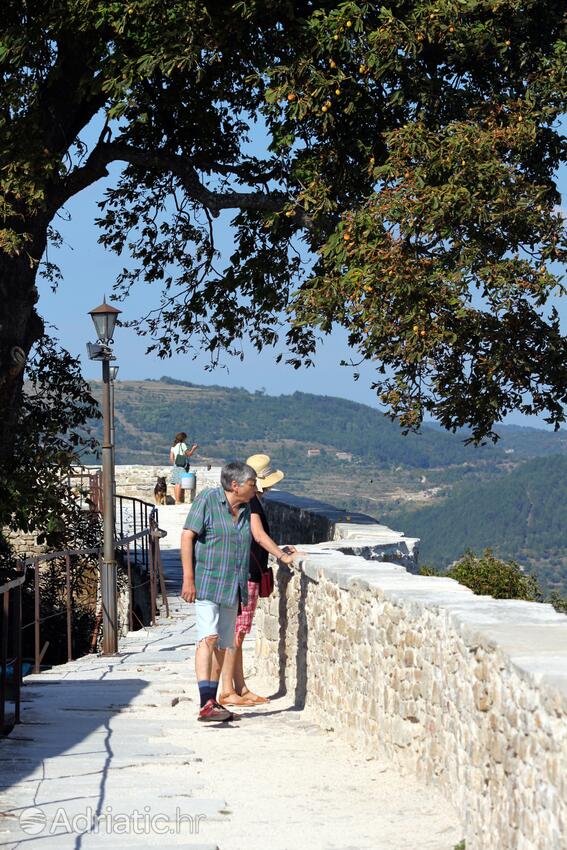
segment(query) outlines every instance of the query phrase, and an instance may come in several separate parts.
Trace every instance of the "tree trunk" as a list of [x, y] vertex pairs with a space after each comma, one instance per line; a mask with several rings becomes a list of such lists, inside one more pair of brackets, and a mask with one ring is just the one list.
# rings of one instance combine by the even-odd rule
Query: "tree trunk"
[[0, 252], [0, 459], [0, 469], [10, 462], [21, 404], [24, 372], [31, 346], [43, 335], [44, 323], [35, 310], [38, 294], [35, 283], [37, 273], [38, 261], [29, 258], [40, 258], [45, 248], [47, 237], [47, 225], [38, 225], [26, 250], [14, 257]]

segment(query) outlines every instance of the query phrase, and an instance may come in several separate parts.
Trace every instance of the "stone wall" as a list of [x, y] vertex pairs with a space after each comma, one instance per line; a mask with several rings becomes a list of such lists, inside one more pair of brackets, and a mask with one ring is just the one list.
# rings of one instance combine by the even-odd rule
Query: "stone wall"
[[[116, 489], [118, 494], [141, 499], [153, 503], [154, 499], [154, 489], [158, 476], [165, 476], [168, 486], [168, 495], [173, 502], [173, 487], [170, 483], [172, 465], [161, 466], [155, 465], [117, 465], [115, 470], [116, 480]], [[208, 487], [215, 487], [219, 485], [220, 477], [220, 467], [210, 467], [191, 463], [190, 471], [196, 473], [197, 493]]]
[[34, 532], [14, 532], [4, 527], [3, 532], [9, 543], [14, 549], [15, 555], [23, 560], [29, 557], [40, 554], [46, 551], [45, 545], [37, 543], [37, 534]]
[[[300, 545], [311, 537], [308, 512], [302, 517], [307, 531], [285, 534], [285, 510], [280, 504], [280, 541], [299, 545], [305, 553], [297, 569], [279, 568], [275, 595], [261, 602], [256, 617], [259, 672], [278, 678], [280, 689], [294, 692], [297, 707], [308, 705], [325, 726], [332, 726], [369, 755], [391, 759], [399, 766], [440, 787], [460, 814], [467, 850], [565, 850], [567, 831], [567, 619], [547, 605], [477, 596], [451, 579], [413, 576], [400, 564], [375, 561], [384, 555], [383, 545], [411, 548], [411, 542], [384, 527], [334, 523], [334, 541]], [[293, 531], [297, 517], [291, 505], [289, 528]], [[312, 523], [320, 529], [321, 510]]]
[[[157, 465], [116, 465], [116, 476], [117, 494], [137, 498], [154, 504], [154, 489], [158, 476], [165, 476], [168, 484], [168, 492], [169, 501], [173, 504], [173, 485], [169, 484], [172, 470], [172, 465], [161, 466]], [[12, 532], [4, 531], [14, 547], [17, 554], [22, 557], [27, 557], [47, 551], [45, 545], [37, 543], [37, 533]], [[218, 486], [220, 481], [220, 466], [209, 468], [205, 465], [191, 464], [191, 471], [196, 473], [197, 493], [206, 488]], [[189, 494], [186, 494], [186, 501], [189, 501]], [[94, 465], [88, 468], [97, 469]]]

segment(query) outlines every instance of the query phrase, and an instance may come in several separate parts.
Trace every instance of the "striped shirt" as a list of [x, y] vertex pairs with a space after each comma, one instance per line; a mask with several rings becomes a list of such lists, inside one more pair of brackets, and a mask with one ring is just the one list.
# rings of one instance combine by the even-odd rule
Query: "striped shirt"
[[194, 551], [194, 566], [196, 593], [197, 599], [209, 601], [224, 605], [231, 606], [237, 603], [239, 591], [242, 605], [248, 604], [248, 589], [247, 585], [249, 565], [251, 537], [250, 526], [250, 510], [248, 504], [241, 505], [235, 523], [223, 488], [219, 487], [202, 491], [192, 504], [184, 525], [185, 529], [191, 530], [197, 534]]

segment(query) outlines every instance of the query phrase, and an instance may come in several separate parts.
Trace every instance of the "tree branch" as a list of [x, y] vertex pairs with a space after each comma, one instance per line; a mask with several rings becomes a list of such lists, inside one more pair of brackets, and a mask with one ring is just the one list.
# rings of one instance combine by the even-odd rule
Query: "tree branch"
[[88, 59], [95, 48], [87, 39], [79, 40], [76, 34], [63, 33], [57, 41], [58, 52], [56, 60], [38, 94], [33, 113], [38, 116], [44, 143], [52, 151], [67, 151], [72, 142], [107, 101], [108, 97], [102, 90], [95, 71], [89, 69]]
[[[58, 207], [80, 191], [108, 174], [107, 167], [111, 162], [122, 161], [146, 171], [171, 174], [179, 179], [187, 195], [215, 214], [224, 209], [234, 209], [276, 212], [281, 210], [289, 199], [288, 195], [282, 192], [238, 192], [234, 191], [216, 192], [209, 190], [201, 181], [194, 164], [182, 156], [159, 152], [147, 152], [121, 142], [104, 142], [100, 141], [88, 157], [83, 166], [73, 170], [61, 184], [55, 199]], [[218, 170], [222, 173], [224, 166], [219, 166]], [[236, 173], [234, 166], [231, 170]]]

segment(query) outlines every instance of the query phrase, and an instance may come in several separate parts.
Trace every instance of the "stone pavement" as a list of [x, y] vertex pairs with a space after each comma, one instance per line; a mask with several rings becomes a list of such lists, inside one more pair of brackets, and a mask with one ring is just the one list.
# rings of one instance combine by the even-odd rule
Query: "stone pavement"
[[[292, 696], [275, 696], [268, 706], [243, 710], [241, 720], [228, 724], [198, 724], [198, 695], [193, 668], [194, 626], [193, 609], [173, 594], [180, 575], [178, 539], [187, 508], [160, 508], [160, 525], [170, 532], [164, 542], [164, 563], [168, 574], [171, 614], [156, 627], [130, 633], [121, 642], [119, 656], [108, 658], [89, 656], [25, 680], [22, 724], [0, 743], [0, 847], [89, 850], [103, 845], [122, 848], [178, 847], [229, 850], [292, 850], [305, 846], [321, 850], [452, 850], [462, 835], [452, 808], [436, 793], [362, 751], [351, 750], [332, 730], [314, 725], [307, 710], [295, 710]], [[250, 672], [254, 665], [253, 641], [245, 643], [245, 663]], [[251, 681], [259, 692], [273, 693], [275, 682]]]

